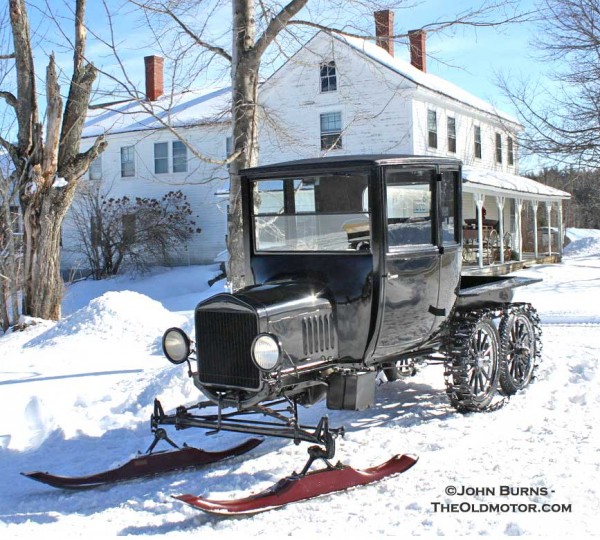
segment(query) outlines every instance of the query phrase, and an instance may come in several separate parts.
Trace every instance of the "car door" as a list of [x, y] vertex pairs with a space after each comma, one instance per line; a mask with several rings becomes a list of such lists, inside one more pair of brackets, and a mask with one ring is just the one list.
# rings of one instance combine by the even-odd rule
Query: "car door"
[[433, 330], [438, 328], [449, 314], [456, 300], [458, 287], [460, 279], [462, 253], [461, 246], [462, 219], [461, 204], [461, 180], [460, 169], [446, 169], [442, 168], [438, 177], [437, 185], [439, 194], [439, 211], [438, 209], [440, 231], [438, 243], [439, 251], [441, 255], [439, 272], [440, 280], [436, 314]]
[[382, 290], [384, 295], [383, 315], [377, 347], [376, 356], [387, 356], [406, 351], [422, 342], [429, 337], [436, 318], [435, 314], [438, 304], [440, 253], [438, 245], [436, 187], [437, 171], [435, 166], [409, 169], [389, 168], [384, 173], [385, 223], [385, 258]]

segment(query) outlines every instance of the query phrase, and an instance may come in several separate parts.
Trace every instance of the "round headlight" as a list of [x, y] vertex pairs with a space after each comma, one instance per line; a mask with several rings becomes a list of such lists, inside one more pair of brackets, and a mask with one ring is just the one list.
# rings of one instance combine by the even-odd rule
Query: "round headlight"
[[272, 371], [278, 366], [281, 360], [281, 350], [278, 341], [272, 336], [268, 334], [261, 334], [256, 337], [252, 345], [251, 351], [253, 360], [257, 367], [262, 370], [267, 372]]
[[170, 328], [164, 333], [162, 342], [164, 354], [170, 362], [177, 365], [185, 362], [190, 354], [191, 347], [191, 342], [188, 336], [179, 328]]

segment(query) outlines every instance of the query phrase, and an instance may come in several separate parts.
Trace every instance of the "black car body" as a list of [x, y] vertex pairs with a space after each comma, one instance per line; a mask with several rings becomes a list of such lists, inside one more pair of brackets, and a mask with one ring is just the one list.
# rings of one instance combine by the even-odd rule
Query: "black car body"
[[[199, 304], [195, 312], [197, 368], [195, 383], [212, 401], [244, 407], [281, 395], [292, 397], [302, 404], [310, 404], [327, 395], [333, 385], [336, 396], [327, 401], [331, 408], [360, 408], [369, 404], [367, 387], [374, 386], [375, 369], [395, 361], [399, 357], [435, 346], [443, 323], [456, 302], [460, 278], [461, 254], [461, 165], [458, 160], [426, 157], [387, 156], [350, 156], [289, 162], [242, 171], [242, 200], [247, 259], [246, 279], [255, 284], [233, 294], [220, 294]], [[276, 341], [281, 355], [274, 370], [258, 369], [250, 349], [258, 335], [269, 335]], [[356, 396], [343, 396], [348, 385], [358, 387]]]

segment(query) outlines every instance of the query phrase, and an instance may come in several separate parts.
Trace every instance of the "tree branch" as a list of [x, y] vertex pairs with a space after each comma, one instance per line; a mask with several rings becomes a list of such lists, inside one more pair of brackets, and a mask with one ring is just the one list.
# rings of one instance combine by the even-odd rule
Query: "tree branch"
[[18, 105], [18, 102], [16, 96], [10, 92], [6, 91], [0, 91], [0, 97], [2, 97], [7, 103], [9, 105], [12, 107], [16, 110]]
[[222, 47], [214, 46], [200, 38], [197, 34], [193, 32], [189, 26], [168, 7], [164, 7], [159, 8], [151, 6], [146, 3], [137, 2], [136, 0], [128, 0], [133, 4], [143, 9], [144, 10], [169, 16], [196, 44], [224, 58], [229, 62], [233, 61], [231, 55], [224, 49]]
[[266, 49], [286, 26], [290, 23], [291, 19], [305, 6], [308, 0], [291, 0], [270, 22], [260, 38], [257, 41], [254, 47], [255, 53], [260, 58]]

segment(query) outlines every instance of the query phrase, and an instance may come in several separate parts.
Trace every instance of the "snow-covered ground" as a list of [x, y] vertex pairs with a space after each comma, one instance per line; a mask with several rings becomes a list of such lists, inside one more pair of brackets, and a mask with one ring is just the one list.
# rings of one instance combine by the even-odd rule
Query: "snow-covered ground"
[[[599, 533], [600, 486], [600, 380], [599, 373], [600, 231], [575, 230], [562, 265], [534, 267], [518, 274], [544, 278], [542, 283], [519, 290], [517, 300], [531, 301], [539, 310], [543, 324], [544, 360], [535, 383], [501, 409], [487, 414], [459, 414], [450, 407], [445, 396], [442, 367], [430, 366], [412, 379], [378, 386], [375, 407], [363, 412], [327, 412], [322, 403], [302, 412], [307, 423], [329, 413], [332, 425], [345, 424], [348, 433], [338, 445], [337, 458], [358, 468], [379, 463], [400, 452], [419, 455], [419, 463], [406, 473], [372, 485], [307, 501], [245, 519], [224, 519], [202, 514], [170, 498], [172, 494], [193, 493], [225, 499], [265, 488], [302, 465], [307, 447], [280, 440], [268, 440], [250, 454], [201, 471], [177, 473], [83, 492], [62, 492], [19, 476], [21, 471], [40, 470], [69, 475], [92, 473], [122, 463], [150, 444], [148, 421], [154, 397], [158, 397], [167, 409], [199, 398], [183, 367], [170, 366], [159, 351], [162, 331], [175, 324], [191, 331], [193, 307], [199, 300], [222, 290], [222, 281], [209, 290], [205, 282], [218, 272], [216, 267], [194, 267], [157, 271], [150, 277], [79, 283], [69, 287], [64, 303], [65, 318], [58, 323], [42, 322], [23, 331], [0, 337], [0, 537], [43, 536], [165, 535], [186, 538], [228, 533], [240, 535], [317, 533], [456, 536], [471, 534], [541, 535], [550, 537], [593, 535]], [[208, 449], [225, 448], [243, 440], [244, 436], [224, 433], [211, 437], [190, 430], [172, 433], [174, 439]], [[544, 504], [568, 506], [560, 512], [543, 512]], [[471, 495], [452, 495], [453, 488], [467, 490]], [[500, 513], [489, 506], [497, 503], [504, 505]], [[501, 495], [509, 487], [513, 494]]]

